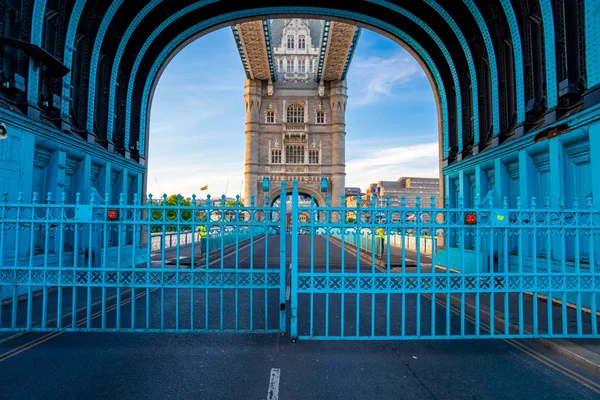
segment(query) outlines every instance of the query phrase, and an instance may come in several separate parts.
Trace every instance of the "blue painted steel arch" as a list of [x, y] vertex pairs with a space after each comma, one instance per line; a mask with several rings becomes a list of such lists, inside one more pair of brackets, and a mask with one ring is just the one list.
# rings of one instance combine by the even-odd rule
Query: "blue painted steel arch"
[[462, 98], [458, 76], [454, 63], [450, 54], [440, 37], [422, 20], [413, 14], [402, 8], [385, 0], [365, 0], [384, 7], [385, 7], [398, 13], [408, 18], [420, 27], [435, 41], [445, 58], [450, 69], [455, 90], [456, 103], [457, 135], [457, 144], [459, 153], [463, 149], [462, 138], [463, 127], [462, 114]]
[[[216, 2], [220, 0], [202, 0], [182, 9], [163, 21], [149, 36], [139, 51], [130, 73], [126, 101], [125, 133], [124, 136], [124, 147], [128, 150], [130, 143], [131, 121], [131, 111], [134, 86], [137, 71], [146, 52], [154, 40], [172, 23], [177, 19], [192, 11]], [[140, 143], [140, 154], [143, 155], [143, 151], [144, 145]]]
[[100, 27], [96, 36], [92, 53], [90, 65], [89, 79], [87, 119], [87, 128], [88, 132], [94, 132], [94, 120], [95, 98], [97, 82], [97, 67], [103, 40], [113, 18], [121, 5], [123, 4], [124, 0], [113, 0], [109, 8], [103, 18]]
[[[107, 118], [107, 140], [112, 142], [114, 130], [114, 115], [116, 92], [116, 88], [120, 62], [129, 40], [138, 26], [148, 13], [164, 0], [152, 0], [139, 12], [129, 25], [121, 40], [113, 61], [109, 89], [109, 98]], [[94, 120], [94, 115], [90, 116], [88, 111], [88, 120]], [[92, 113], [95, 111], [92, 108]]]
[[522, 46], [518, 24], [513, 8], [509, 0], [500, 0], [503, 9], [507, 19], [511, 35], [512, 47], [514, 59], [515, 69], [516, 106], [517, 114], [517, 124], [522, 124], [525, 120], [524, 87], [523, 64]]
[[[65, 39], [64, 56], [63, 63], [71, 70], [72, 66], [74, 47], [74, 43], [77, 32], [77, 28], [87, 0], [77, 0], [73, 7], [69, 22]], [[71, 99], [71, 90], [72, 86], [71, 81], [71, 71], [63, 77], [63, 80], [61, 106], [61, 116], [65, 118], [69, 118], [69, 106]]]
[[463, 0], [469, 10], [474, 18], [482, 35], [487, 52], [490, 71], [492, 103], [492, 119], [493, 135], [496, 136], [500, 131], [498, 77], [495, 52], [490, 34], [484, 19], [473, 0]]
[[554, 19], [551, 0], [539, 0], [543, 23], [545, 58], [545, 65], [547, 93], [547, 106], [549, 110], [557, 106], [557, 88], [555, 42]]
[[217, 24], [240, 18], [274, 14], [289, 14], [293, 13], [304, 14], [326, 15], [353, 20], [382, 29], [395, 36], [412, 48], [420, 56], [427, 66], [436, 84], [441, 105], [444, 157], [448, 157], [448, 137], [449, 133], [448, 126], [448, 112], [447, 97], [441, 76], [433, 60], [421, 45], [404, 32], [392, 25], [371, 17], [355, 13], [326, 8], [302, 7], [270, 7], [266, 8], [247, 10], [225, 14], [209, 19], [190, 28], [180, 34], [166, 46], [156, 59], [146, 79], [141, 102], [140, 119], [140, 154], [144, 156], [146, 136], [146, 123], [149, 97], [152, 85], [162, 65], [170, 54], [187, 39]]
[[598, 21], [600, 18], [600, 0], [586, 0], [584, 4], [585, 8], [585, 32], [586, 54], [586, 72], [587, 88], [591, 88], [599, 84], [600, 84], [600, 27]]
[[[46, 0], [35, 0], [32, 16], [30, 42], [35, 45], [41, 45], [43, 33], [43, 26], [46, 4]], [[27, 89], [27, 99], [29, 104], [38, 104], [38, 99], [39, 73], [39, 69], [35, 68], [34, 60], [30, 58], [29, 63], [29, 67]]]
[[474, 141], [474, 145], [478, 145], [480, 140], [479, 123], [478, 85], [477, 76], [472, 55], [466, 39], [457, 24], [447, 11], [434, 0], [423, 0], [439, 14], [444, 18], [456, 35], [463, 49], [467, 62], [471, 79], [472, 97], [473, 130]]

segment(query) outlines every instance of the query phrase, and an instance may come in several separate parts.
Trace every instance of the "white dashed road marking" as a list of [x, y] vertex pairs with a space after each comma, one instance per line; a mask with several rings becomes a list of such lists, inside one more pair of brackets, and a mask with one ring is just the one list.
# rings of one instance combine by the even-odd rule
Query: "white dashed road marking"
[[272, 368], [271, 370], [270, 377], [269, 390], [268, 388], [267, 400], [278, 400], [279, 392], [280, 370], [279, 368]]

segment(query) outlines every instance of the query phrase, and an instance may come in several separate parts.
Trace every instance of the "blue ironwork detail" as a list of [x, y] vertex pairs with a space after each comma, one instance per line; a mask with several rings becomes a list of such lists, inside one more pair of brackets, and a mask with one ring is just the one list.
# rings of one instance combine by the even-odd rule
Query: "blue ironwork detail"
[[348, 71], [359, 39], [362, 28], [360, 27], [356, 27], [350, 47], [348, 53], [347, 59], [346, 59], [342, 75], [341, 80], [345, 80]]
[[512, 40], [511, 41], [514, 58], [515, 68], [516, 109], [517, 113], [517, 124], [522, 124], [525, 120], [525, 100], [524, 87], [522, 43], [521, 42], [520, 33], [517, 20], [512, 6], [510, 0], [500, 0], [502, 7], [507, 18]]
[[[66, 34], [65, 41], [63, 64], [68, 67], [71, 72], [72, 70], [73, 56], [75, 49], [74, 45], [77, 32], [77, 28], [87, 0], [77, 0], [72, 9]], [[61, 116], [67, 120], [70, 116], [70, 109], [72, 82], [71, 84], [72, 76], [70, 72], [63, 76], [61, 106]]]
[[[115, 104], [117, 81], [120, 63], [122, 57], [129, 40], [138, 26], [148, 13], [164, 0], [152, 0], [141, 10], [131, 22], [120, 41], [119, 46], [115, 54], [111, 74], [109, 89], [109, 95], [107, 129], [107, 141], [113, 141], [115, 114]], [[88, 114], [88, 120], [91, 118]]]
[[584, 9], [585, 13], [585, 27], [586, 71], [587, 88], [591, 88], [599, 84], [600, 84], [600, 27], [598, 21], [600, 18], [600, 0], [585, 0], [585, 5]]
[[555, 32], [554, 29], [554, 19], [551, 0], [540, 0], [540, 7], [542, 16], [544, 37], [545, 59], [546, 84], [547, 90], [547, 106], [549, 110], [556, 107], [558, 102], [557, 89], [556, 64]]
[[[47, 0], [35, 0], [32, 16], [30, 42], [35, 45], [41, 45], [41, 42], [43, 33], [44, 19], [46, 4]], [[29, 104], [37, 105], [38, 101], [39, 77], [39, 69], [35, 67], [35, 63], [33, 59], [30, 58], [29, 63], [29, 67], [27, 89], [27, 99]]]
[[425, 2], [435, 10], [446, 21], [453, 31], [458, 39], [464, 52], [468, 65], [471, 84], [471, 89], [473, 124], [473, 144], [478, 145], [480, 140], [479, 123], [478, 85], [474, 61], [467, 41], [458, 25], [446, 10], [434, 0], [425, 0]]
[[491, 93], [492, 99], [491, 103], [492, 111], [492, 126], [494, 137], [500, 133], [500, 125], [498, 81], [498, 77], [496, 59], [493, 43], [485, 21], [479, 10], [473, 0], [463, 0], [474, 18], [482, 35], [486, 48], [490, 72], [491, 88]]
[[88, 99], [87, 120], [87, 132], [94, 132], [94, 122], [95, 98], [97, 82], [97, 71], [99, 58], [103, 40], [113, 18], [121, 5], [123, 4], [124, 0], [113, 0], [103, 19], [95, 38], [90, 64]]
[[460, 84], [455, 66], [451, 56], [444, 43], [434, 30], [426, 24], [418, 17], [402, 8], [384, 0], [366, 0], [368, 1], [385, 7], [395, 11], [411, 20], [421, 27], [436, 43], [443, 54], [447, 62], [451, 72], [453, 80], [456, 100], [456, 106], [457, 136], [458, 134], [457, 141], [458, 150], [460, 153], [463, 149], [462, 133], [463, 131], [462, 110], [462, 102]]
[[448, 109], [446, 93], [441, 76], [433, 60], [420, 44], [404, 32], [392, 25], [371, 17], [356, 13], [323, 8], [299, 7], [273, 7], [271, 8], [253, 9], [227, 14], [212, 18], [196, 25], [181, 33], [166, 46], [156, 59], [147, 76], [141, 101], [140, 120], [140, 154], [143, 155], [146, 137], [146, 117], [150, 92], [156, 76], [162, 65], [169, 55], [188, 38], [216, 24], [232, 20], [232, 19], [278, 13], [285, 14], [291, 13], [323, 15], [324, 14], [359, 21], [382, 29], [394, 35], [413, 49], [426, 64], [436, 84], [442, 113], [442, 132], [444, 148], [444, 157], [448, 157], [449, 149]]
[[276, 70], [273, 57], [272, 39], [271, 32], [271, 25], [270, 20], [263, 20], [262, 22], [263, 26], [264, 34], [266, 44], [266, 48], [269, 64], [272, 83], [276, 81]]
[[[127, 150], [129, 148], [131, 127], [131, 110], [133, 101], [133, 93], [137, 71], [147, 50], [155, 39], [171, 24], [178, 19], [193, 11], [210, 4], [220, 1], [221, 0], [201, 0], [178, 11], [162, 22], [150, 35], [146, 40], [140, 49], [133, 65], [129, 78], [129, 82], [127, 90], [125, 123], [124, 146]], [[141, 156], [145, 156], [145, 144], [143, 138], [140, 137], [140, 147], [139, 151]], [[141, 116], [141, 121], [145, 120], [146, 115], [145, 114]]]
[[321, 38], [321, 45], [319, 53], [319, 62], [317, 68], [317, 73], [315, 79], [318, 82], [320, 82], [323, 71], [324, 64], [326, 52], [329, 36], [330, 27], [331, 25], [331, 21], [325, 19], [323, 26]]
[[236, 26], [237, 25], [232, 25], [231, 28], [238, 51], [247, 79], [251, 79], [251, 76], [249, 71], [247, 59], [245, 53], [238, 30]]

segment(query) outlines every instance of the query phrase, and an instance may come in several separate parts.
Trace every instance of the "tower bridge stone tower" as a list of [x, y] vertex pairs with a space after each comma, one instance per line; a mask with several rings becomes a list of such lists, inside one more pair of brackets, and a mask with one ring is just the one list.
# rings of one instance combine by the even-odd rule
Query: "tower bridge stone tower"
[[[232, 29], [246, 74], [245, 91], [246, 124], [245, 128], [246, 148], [244, 191], [244, 202], [249, 204], [253, 196], [256, 205], [265, 204], [267, 194], [271, 203], [280, 196], [280, 181], [286, 181], [289, 189], [293, 180], [298, 179], [300, 194], [314, 195], [316, 203], [325, 205], [325, 194], [330, 194], [332, 205], [338, 205], [345, 188], [345, 116], [347, 100], [346, 74], [361, 30], [355, 26], [338, 22], [301, 19], [281, 19], [272, 21], [256, 21], [234, 25]], [[266, 177], [271, 183], [269, 193], [262, 192], [262, 180]], [[327, 193], [321, 193], [321, 182], [324, 177], [328, 181]]]

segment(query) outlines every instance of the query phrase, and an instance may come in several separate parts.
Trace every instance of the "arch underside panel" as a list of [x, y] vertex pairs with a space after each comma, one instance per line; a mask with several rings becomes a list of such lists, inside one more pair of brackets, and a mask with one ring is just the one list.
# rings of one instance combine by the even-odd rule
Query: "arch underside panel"
[[[169, 60], [185, 45], [205, 32], [241, 21], [296, 15], [352, 22], [381, 32], [397, 40], [417, 58], [429, 76], [438, 104], [442, 150], [441, 159], [448, 165], [522, 135], [529, 130], [555, 121], [583, 102], [583, 91], [598, 84], [597, 25], [594, 21], [599, 5], [597, 0], [575, 0], [578, 8], [574, 11], [565, 7], [563, 2], [552, 3], [548, 0], [498, 0], [484, 3], [471, 0], [450, 3], [445, 1], [371, 0], [340, 5], [334, 1], [305, 1], [301, 6], [270, 1], [249, 6], [227, 1], [208, 0], [171, 2], [163, 0], [153, 0], [143, 4], [129, 0], [73, 0], [59, 3], [65, 7], [61, 31], [62, 54], [58, 61], [70, 70], [62, 76], [43, 78], [59, 84], [43, 83], [48, 87], [59, 88], [60, 107], [59, 118], [48, 118], [64, 130], [66, 126], [93, 142], [97, 137], [108, 150], [144, 164], [147, 155], [148, 117], [154, 87]], [[56, 2], [35, 0], [30, 15], [30, 40], [33, 45], [47, 47], [46, 30]], [[40, 69], [30, 62], [25, 107], [38, 108]], [[555, 28], [564, 33], [565, 37], [554, 35]], [[566, 49], [555, 44], [566, 39]], [[570, 79], [561, 81], [561, 72]]]

